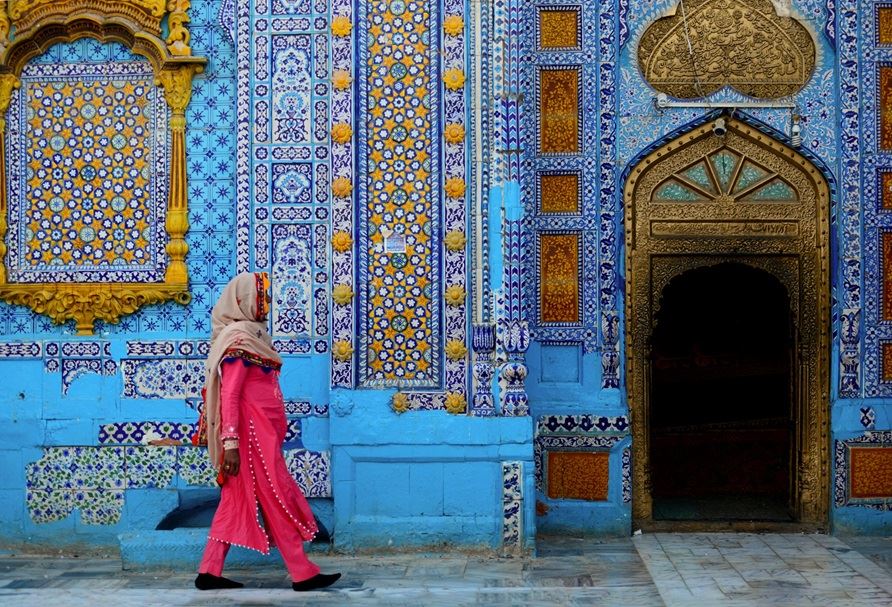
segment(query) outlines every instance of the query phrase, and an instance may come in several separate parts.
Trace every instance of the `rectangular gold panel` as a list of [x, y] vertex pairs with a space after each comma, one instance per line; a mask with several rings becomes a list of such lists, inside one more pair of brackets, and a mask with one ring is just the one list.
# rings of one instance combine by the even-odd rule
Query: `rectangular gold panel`
[[881, 241], [881, 271], [882, 275], [881, 279], [882, 289], [882, 314], [883, 320], [892, 320], [892, 232], [882, 232]]
[[716, 221], [708, 222], [686, 221], [652, 221], [651, 226], [651, 235], [657, 237], [667, 237], [665, 238], [696, 236], [723, 237], [756, 237], [773, 238], [796, 237], [800, 234], [797, 222], [772, 221], [764, 222]]
[[579, 101], [579, 68], [562, 68], [560, 69], [541, 69], [539, 73], [539, 151], [545, 154], [575, 154], [580, 152], [579, 129], [580, 122]]
[[539, 48], [543, 50], [579, 48], [579, 31], [579, 9], [544, 8], [539, 10]]
[[576, 214], [580, 212], [579, 188], [580, 175], [576, 173], [568, 173], [564, 174], [542, 174], [539, 178], [539, 194], [540, 212], [545, 213], [557, 213]]
[[541, 323], [569, 323], [574, 324], [579, 322], [580, 284], [579, 250], [580, 238], [578, 234], [541, 234], [539, 242], [540, 319]]
[[591, 501], [606, 501], [608, 497], [609, 471], [609, 452], [575, 452], [549, 451], [547, 463], [547, 489], [548, 497], [552, 499], [575, 499]]
[[892, 498], [892, 448], [886, 447], [852, 447], [850, 453], [850, 498]]
[[892, 171], [885, 171], [880, 174], [880, 208], [885, 211], [892, 210]]
[[879, 119], [880, 123], [879, 127], [879, 148], [885, 150], [892, 150], [892, 66], [881, 66], [879, 70]]
[[888, 6], [883, 6], [877, 8], [877, 40], [879, 44], [886, 45], [892, 44], [892, 7]]
[[883, 343], [881, 347], [881, 380], [884, 382], [888, 382], [892, 381], [892, 343]]

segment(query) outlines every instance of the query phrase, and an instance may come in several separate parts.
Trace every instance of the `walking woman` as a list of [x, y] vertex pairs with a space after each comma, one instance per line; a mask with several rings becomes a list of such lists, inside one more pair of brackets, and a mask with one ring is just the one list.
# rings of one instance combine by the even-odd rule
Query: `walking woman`
[[229, 282], [212, 311], [211, 347], [206, 367], [204, 410], [208, 452], [215, 467], [220, 467], [221, 499], [211, 526], [208, 540], [195, 584], [201, 590], [243, 587], [240, 583], [222, 577], [224, 561], [231, 544], [242, 546], [268, 554], [271, 545], [278, 546], [297, 592], [328, 587], [340, 578], [340, 573], [324, 575], [305, 555], [302, 543], [313, 539], [318, 530], [308, 502], [287, 470], [282, 451], [286, 428], [284, 405], [279, 376], [282, 360], [274, 348], [266, 324], [270, 301], [268, 275], [264, 273], [242, 273]]

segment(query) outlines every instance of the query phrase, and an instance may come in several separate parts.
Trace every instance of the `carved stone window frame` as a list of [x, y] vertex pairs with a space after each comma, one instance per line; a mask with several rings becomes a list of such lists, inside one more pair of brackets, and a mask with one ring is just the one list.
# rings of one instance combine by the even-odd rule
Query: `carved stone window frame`
[[[190, 0], [10, 0], [0, 4], [0, 300], [28, 307], [37, 313], [47, 315], [58, 325], [74, 319], [78, 335], [92, 335], [96, 320], [112, 323], [148, 304], [172, 300], [185, 306], [191, 300], [185, 257], [189, 249], [184, 237], [188, 229], [188, 194], [185, 147], [186, 109], [191, 98], [193, 77], [204, 71], [207, 59], [192, 55], [188, 28]], [[118, 42], [147, 59], [152, 66], [156, 86], [162, 87], [171, 113], [168, 125], [171, 156], [165, 227], [168, 237], [165, 249], [169, 259], [163, 282], [142, 283], [96, 282], [8, 283], [5, 262], [7, 250], [8, 204], [6, 153], [6, 116], [14, 89], [19, 88], [22, 71], [29, 60], [44, 53], [54, 44], [74, 41], [86, 37], [103, 43]], [[162, 22], [166, 19], [168, 35], [162, 39]]]

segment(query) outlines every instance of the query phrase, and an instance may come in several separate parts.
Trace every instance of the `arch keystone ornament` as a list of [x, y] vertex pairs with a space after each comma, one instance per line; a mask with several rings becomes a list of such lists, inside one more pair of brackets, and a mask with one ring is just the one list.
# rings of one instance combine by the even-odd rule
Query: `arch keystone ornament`
[[676, 98], [687, 99], [706, 97], [728, 86], [745, 95], [761, 99], [774, 99], [793, 95], [805, 86], [814, 72], [817, 56], [814, 38], [807, 28], [793, 17], [779, 15], [771, 0], [687, 0], [674, 6], [668, 15], [653, 22], [643, 33], [637, 49], [639, 67], [645, 80], [657, 90]]
[[650, 342], [664, 289], [672, 279], [690, 270], [727, 263], [743, 264], [770, 273], [783, 285], [789, 295], [794, 337], [791, 389], [792, 423], [790, 470], [790, 509], [795, 521], [811, 528], [827, 528], [830, 481], [828, 425], [829, 346], [830, 308], [829, 239], [830, 189], [820, 170], [800, 153], [744, 121], [725, 116], [726, 134], [714, 135], [712, 121], [687, 131], [642, 157], [629, 171], [624, 188], [626, 287], [627, 382], [633, 437], [633, 517], [637, 526], [654, 525], [650, 464]]
[[[112, 323], [148, 304], [171, 301], [184, 305], [189, 303], [188, 276], [185, 258], [188, 251], [185, 235], [188, 230], [188, 193], [185, 148], [186, 108], [190, 102], [193, 76], [203, 72], [207, 59], [191, 55], [188, 19], [189, 0], [11, 0], [0, 4], [0, 243], [0, 300], [26, 306], [60, 324], [74, 319], [78, 335], [92, 334], [96, 320]], [[10, 266], [11, 252], [6, 245], [12, 202], [28, 201], [22, 192], [11, 202], [8, 174], [6, 140], [14, 131], [6, 120], [12, 101], [26, 94], [24, 84], [29, 61], [45, 52], [53, 44], [73, 41], [89, 37], [103, 43], [116, 42], [147, 59], [154, 77], [145, 86], [158, 88], [171, 114], [164, 124], [163, 139], [169, 143], [166, 188], [159, 189], [159, 199], [147, 202], [165, 218], [163, 230], [166, 234], [163, 250], [155, 259], [155, 268], [140, 268], [134, 279], [119, 273], [109, 278], [102, 266], [77, 266], [77, 277], [50, 282], [39, 276], [26, 281], [16, 277], [33, 270], [16, 250], [17, 261]], [[168, 36], [162, 39], [162, 20], [168, 20]], [[78, 240], [67, 239], [67, 244], [77, 246]], [[94, 272], [99, 277], [95, 282], [89, 278]]]

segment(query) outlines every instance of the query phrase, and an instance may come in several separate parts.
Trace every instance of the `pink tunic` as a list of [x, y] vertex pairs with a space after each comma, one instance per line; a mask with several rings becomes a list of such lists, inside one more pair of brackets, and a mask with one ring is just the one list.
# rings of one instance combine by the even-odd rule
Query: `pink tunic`
[[311, 540], [317, 532], [316, 523], [308, 503], [294, 479], [288, 472], [282, 450], [286, 428], [283, 396], [279, 384], [279, 372], [266, 369], [239, 359], [227, 359], [222, 365], [221, 412], [221, 435], [222, 439], [239, 438], [240, 471], [237, 476], [227, 476], [221, 492], [221, 500], [211, 526], [209, 537], [218, 541], [250, 548], [268, 554], [270, 545], [269, 535], [261, 522], [261, 509], [258, 505], [263, 504], [263, 518], [267, 525], [292, 525], [302, 540]]

